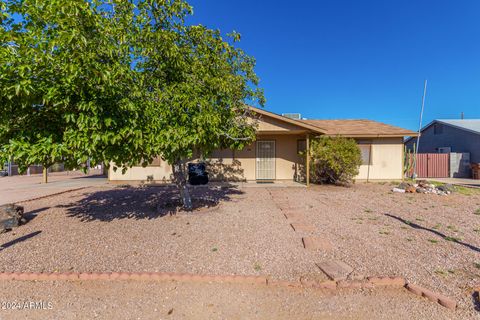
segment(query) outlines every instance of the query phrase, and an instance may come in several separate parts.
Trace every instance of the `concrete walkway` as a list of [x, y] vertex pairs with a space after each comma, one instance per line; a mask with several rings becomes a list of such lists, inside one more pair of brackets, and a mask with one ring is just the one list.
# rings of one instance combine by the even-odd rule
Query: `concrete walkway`
[[480, 188], [480, 180], [469, 179], [459, 178], [432, 178], [432, 180], [444, 183], [469, 187], [476, 187]]
[[108, 182], [105, 176], [97, 175], [86, 175], [80, 172], [62, 172], [49, 174], [49, 181], [46, 185], [42, 183], [42, 175], [0, 177], [0, 205], [8, 203], [14, 203], [58, 193], [64, 192], [69, 190], [82, 188], [86, 187], [104, 185]]

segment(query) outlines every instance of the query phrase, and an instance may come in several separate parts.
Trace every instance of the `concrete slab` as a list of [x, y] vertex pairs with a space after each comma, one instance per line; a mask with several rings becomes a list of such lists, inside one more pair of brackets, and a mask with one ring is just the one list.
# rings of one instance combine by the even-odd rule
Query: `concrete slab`
[[289, 212], [285, 212], [284, 215], [289, 221], [290, 222], [302, 222], [306, 220], [306, 216], [303, 213], [299, 212], [291, 211], [287, 211]]
[[329, 240], [323, 238], [317, 237], [305, 237], [301, 239], [306, 250], [314, 251], [318, 250], [329, 251], [333, 249], [333, 246]]
[[346, 280], [349, 274], [353, 272], [354, 269], [350, 266], [343, 262], [338, 260], [329, 260], [318, 263], [317, 264], [317, 265], [330, 279], [335, 281]]
[[99, 175], [88, 175], [78, 172], [64, 172], [60, 173], [53, 173], [49, 174], [49, 182], [46, 184], [42, 184], [42, 175], [33, 175], [29, 176], [23, 175], [4, 177], [0, 177], [0, 204], [15, 203], [27, 200], [63, 192], [70, 190], [93, 186], [105, 185], [108, 183], [107, 178]]
[[297, 232], [314, 232], [316, 229], [314, 225], [307, 224], [303, 223], [295, 222], [296, 223], [291, 223], [292, 228]]

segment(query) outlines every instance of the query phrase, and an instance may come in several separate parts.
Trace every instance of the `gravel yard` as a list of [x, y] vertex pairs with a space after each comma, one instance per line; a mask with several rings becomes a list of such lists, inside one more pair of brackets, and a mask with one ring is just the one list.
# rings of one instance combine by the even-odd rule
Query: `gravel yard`
[[[26, 210], [38, 214], [33, 220], [12, 232], [0, 235], [0, 243], [17, 242], [1, 251], [3, 258], [0, 262], [0, 271], [13, 271], [153, 271], [222, 274], [267, 274], [279, 279], [294, 280], [303, 275], [314, 277], [324, 277], [323, 273], [310, 264], [315, 255], [302, 249], [301, 241], [289, 225], [279, 209], [273, 204], [267, 189], [259, 188], [240, 190], [234, 187], [216, 188], [197, 188], [195, 194], [214, 199], [222, 199], [219, 207], [202, 209], [192, 214], [170, 215], [169, 210], [157, 211], [158, 203], [169, 202], [176, 193], [171, 189], [164, 187], [134, 188], [113, 187], [109, 188], [94, 188], [25, 203]], [[27, 237], [26, 241], [17, 241], [23, 237]]]
[[[341, 260], [353, 267], [356, 275], [372, 276], [376, 275], [403, 276], [412, 282], [456, 299], [460, 306], [455, 313], [434, 304], [427, 303], [446, 318], [470, 318], [477, 314], [472, 297], [472, 288], [480, 283], [480, 215], [474, 214], [480, 207], [480, 193], [441, 196], [425, 194], [392, 194], [390, 185], [370, 183], [346, 188], [330, 186], [315, 186], [311, 188], [240, 188], [233, 186], [196, 188], [193, 195], [220, 202], [218, 207], [200, 209], [191, 214], [172, 214], [174, 209], [168, 206], [175, 194], [169, 187], [129, 188], [125, 187], [101, 186], [25, 203], [25, 210], [34, 216], [31, 221], [11, 232], [0, 235], [0, 271], [136, 271], [157, 271], [211, 274], [265, 274], [275, 279], [296, 280], [302, 278], [323, 280], [327, 278], [314, 264], [329, 259]], [[315, 225], [315, 231], [304, 233], [294, 232], [281, 211], [288, 209], [304, 213], [308, 223]], [[308, 234], [324, 237], [334, 245], [331, 251], [308, 251], [303, 248], [301, 237]]]
[[[395, 275], [404, 276], [407, 280], [456, 299], [459, 304], [458, 311], [466, 317], [478, 316], [477, 307], [472, 298], [473, 288], [480, 284], [480, 191], [473, 189], [447, 196], [442, 196], [423, 194], [395, 194], [391, 192], [392, 184], [359, 184], [347, 189], [331, 186], [317, 186], [294, 195], [288, 196], [291, 204], [302, 202], [306, 205], [305, 214], [309, 222], [316, 225], [318, 233], [334, 242], [334, 250], [325, 254], [329, 258], [342, 260], [352, 266], [358, 274], [373, 275]], [[274, 196], [284, 196], [275, 191]]]

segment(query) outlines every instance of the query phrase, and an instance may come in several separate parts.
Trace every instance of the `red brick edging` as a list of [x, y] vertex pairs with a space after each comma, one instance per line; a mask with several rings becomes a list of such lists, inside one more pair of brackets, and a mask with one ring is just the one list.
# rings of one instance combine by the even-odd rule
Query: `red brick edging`
[[456, 307], [456, 301], [452, 299], [424, 288], [417, 285], [408, 283], [405, 287], [406, 287], [406, 289], [415, 294], [426, 298], [431, 301], [438, 303], [443, 306], [450, 309], [455, 309]]
[[155, 281], [199, 282], [202, 283], [236, 283], [275, 286], [279, 287], [302, 288], [327, 289], [331, 290], [342, 289], [354, 289], [384, 287], [404, 287], [412, 293], [422, 296], [447, 308], [452, 309], [456, 309], [456, 303], [454, 300], [421, 287], [413, 284], [407, 283], [405, 279], [401, 277], [368, 277], [364, 280], [340, 281], [327, 281], [321, 282], [304, 280], [296, 281], [271, 280], [266, 276], [220, 275], [200, 275], [176, 273], [150, 272], [94, 272], [80, 273], [76, 272], [66, 273], [4, 272], [0, 274], [0, 280], [39, 281], [50, 281], [67, 280], [71, 281], [92, 280], [132, 280]]

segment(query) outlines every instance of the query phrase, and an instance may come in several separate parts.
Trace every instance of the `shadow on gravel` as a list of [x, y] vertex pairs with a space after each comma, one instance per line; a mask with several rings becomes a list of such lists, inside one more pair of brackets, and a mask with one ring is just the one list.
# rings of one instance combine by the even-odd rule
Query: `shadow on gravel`
[[474, 309], [478, 312], [480, 311], [480, 307], [479, 296], [478, 292], [474, 292], [472, 295], [472, 302], [473, 300]]
[[29, 234], [25, 235], [13, 240], [3, 244], [0, 247], [0, 251], [1, 251], [16, 244], [27, 240], [41, 233], [43, 231], [36, 231]]
[[38, 214], [51, 208], [49, 207], [44, 207], [40, 208], [26, 212], [25, 213], [23, 216], [24, 220], [25, 218], [25, 223], [27, 223], [36, 218]]
[[[480, 252], [480, 248], [477, 247], [459, 240], [453, 239], [449, 237], [444, 234], [432, 229], [424, 227], [410, 221], [409, 221], [397, 216], [389, 214], [384, 215], [395, 219], [415, 229], [425, 230], [426, 231], [430, 232], [442, 238], [447, 241], [447, 240], [464, 246], [476, 252]], [[451, 239], [453, 240], [448, 240]]]
[[[180, 197], [177, 187], [170, 186], [124, 187], [122, 186], [115, 189], [95, 192], [87, 194], [85, 198], [71, 204], [59, 206], [67, 208], [67, 215], [87, 222], [96, 220], [103, 221], [112, 221], [118, 219], [154, 219], [182, 212]], [[203, 208], [214, 207], [223, 201], [232, 201], [231, 196], [243, 194], [236, 186], [228, 184], [221, 186], [206, 186], [194, 187], [190, 189], [193, 203], [195, 209], [190, 213], [195, 214], [196, 210]]]

